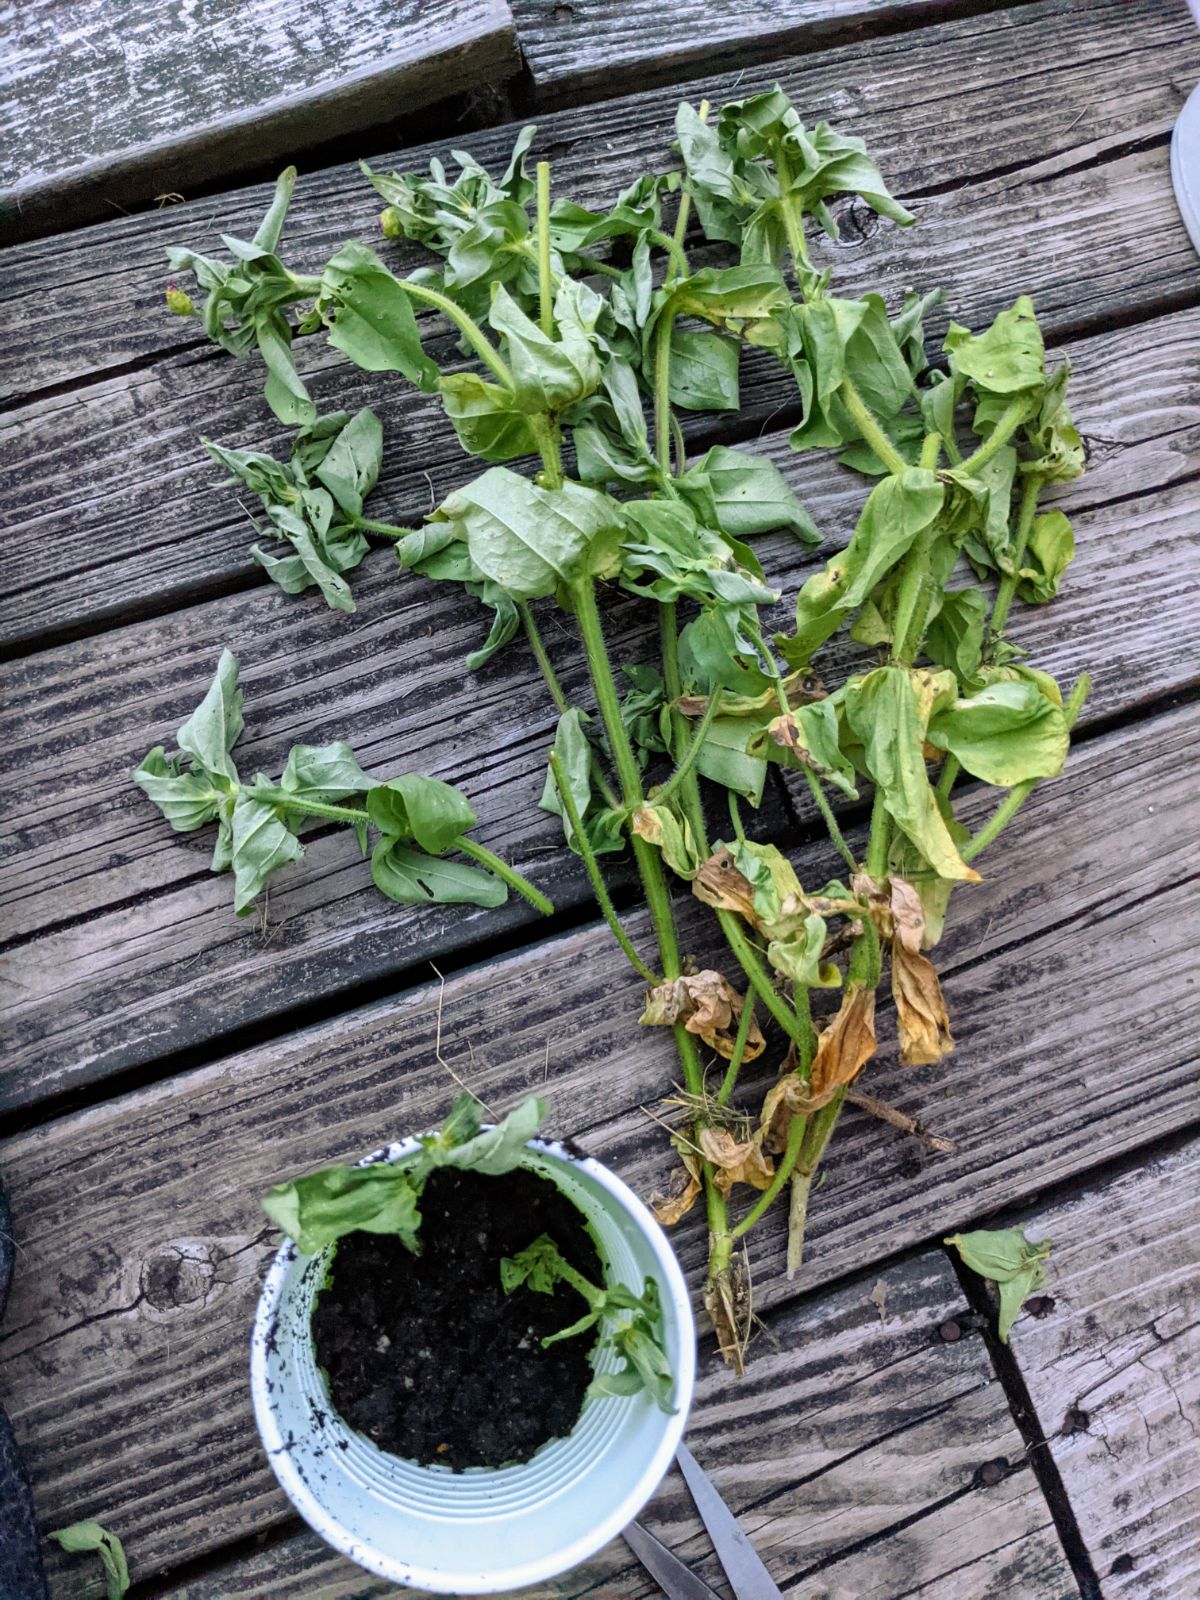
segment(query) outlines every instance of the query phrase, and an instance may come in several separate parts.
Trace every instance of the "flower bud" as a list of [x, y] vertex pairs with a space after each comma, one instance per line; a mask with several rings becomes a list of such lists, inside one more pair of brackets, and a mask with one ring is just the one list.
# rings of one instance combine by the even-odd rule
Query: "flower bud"
[[167, 288], [165, 296], [167, 308], [172, 314], [182, 317], [187, 317], [195, 314], [195, 308], [191, 297], [185, 292], [172, 285]]
[[400, 215], [396, 208], [389, 206], [381, 212], [379, 221], [384, 236], [391, 239], [404, 237], [404, 230]]

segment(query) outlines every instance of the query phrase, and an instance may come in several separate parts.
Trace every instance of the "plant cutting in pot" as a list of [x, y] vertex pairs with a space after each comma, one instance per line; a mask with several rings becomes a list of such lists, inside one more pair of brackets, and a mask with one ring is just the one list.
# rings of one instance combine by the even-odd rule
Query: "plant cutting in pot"
[[[638, 176], [605, 213], [551, 194], [549, 165], [527, 174], [528, 128], [498, 181], [463, 153], [458, 177], [367, 174], [384, 198], [383, 235], [418, 242], [434, 259], [402, 279], [363, 243], [346, 243], [316, 274], [295, 273], [277, 254], [296, 174], [285, 173], [254, 240], [225, 239], [233, 265], [179, 249], [170, 258], [206, 290], [205, 330], [234, 355], [262, 354], [268, 406], [295, 434], [287, 460], [209, 443], [211, 454], [262, 502], [269, 542], [251, 553], [286, 593], [316, 590], [335, 611], [355, 609], [348, 578], [374, 538], [393, 543], [401, 572], [460, 585], [494, 614], [473, 671], [522, 634], [559, 715], [541, 806], [558, 814], [618, 943], [641, 982], [640, 1022], [673, 1031], [682, 1082], [679, 1185], [658, 1207], [669, 1223], [702, 1198], [710, 1239], [705, 1301], [727, 1360], [740, 1369], [752, 1317], [741, 1243], [777, 1200], [787, 1200], [790, 1270], [800, 1266], [810, 1192], [846, 1096], [876, 1051], [876, 991], [889, 974], [902, 1062], [933, 1066], [953, 1049], [949, 1015], [932, 959], [953, 888], [980, 880], [976, 863], [1039, 781], [1060, 773], [1088, 681], [1066, 694], [1006, 636], [1013, 604], [1052, 601], [1075, 548], [1067, 517], [1038, 507], [1043, 491], [1082, 472], [1084, 451], [1065, 404], [1066, 363], [1050, 374], [1032, 304], [1023, 295], [979, 334], [953, 322], [931, 366], [921, 321], [940, 291], [888, 308], [880, 295], [841, 299], [810, 255], [809, 228], [837, 234], [829, 199], [845, 192], [899, 226], [911, 224], [860, 141], [805, 124], [778, 88], [722, 108], [680, 106], [675, 126], [682, 169]], [[181, 758], [153, 750], [135, 777], [179, 830], [218, 822], [215, 868], [234, 867], [238, 907], [247, 910], [274, 870], [299, 857], [298, 831], [311, 820], [381, 831], [371, 862], [376, 885], [395, 900], [493, 903], [511, 887], [548, 911], [537, 888], [466, 837], [475, 815], [457, 791], [412, 774], [375, 790], [343, 745], [299, 748], [279, 784], [244, 784], [224, 765], [241, 720], [234, 676], [223, 661], [202, 745], [192, 719], [180, 731]], [[829, 449], [872, 484], [844, 548], [800, 587], [791, 630], [771, 633], [769, 613], [779, 598], [747, 540], [781, 527], [810, 548], [821, 536], [772, 461], [719, 444], [690, 464], [678, 413], [740, 409], [739, 362], [747, 346], [770, 353], [795, 383], [794, 450]], [[397, 528], [364, 513], [380, 472], [383, 432], [370, 410], [321, 418], [293, 359], [293, 340], [319, 334], [363, 369], [402, 376], [440, 401], [463, 449], [491, 465], [447, 496], [419, 529]], [[759, 804], [771, 763], [797, 775], [830, 837], [832, 876], [804, 885], [782, 842], [753, 836], [742, 808]], [[684, 969], [671, 884], [712, 907], [726, 950], [720, 968]], [[613, 663], [600, 598], [615, 588], [643, 607], [657, 641], [655, 659]], [[653, 927], [654, 949], [639, 950], [615, 911], [600, 862], [628, 850]], [[536, 612], [553, 604], [566, 614], [590, 688], [572, 700], [550, 661]], [[1004, 793], [973, 835], [954, 812], [962, 776]], [[437, 343], [414, 309], [448, 319], [458, 350]], [[526, 455], [541, 461], [535, 478], [503, 465]], [[753, 1086], [745, 1069], [763, 1056], [775, 1069]], [[175, 289], [171, 309], [192, 315], [191, 300]], [[735, 1190], [757, 1191], [738, 1216]]]
[[263, 1201], [268, 1213], [290, 1236], [267, 1277], [252, 1345], [252, 1386], [260, 1428], [281, 1482], [307, 1519], [336, 1546], [384, 1577], [449, 1593], [496, 1592], [545, 1578], [575, 1565], [626, 1525], [653, 1491], [681, 1438], [694, 1374], [694, 1333], [683, 1279], [658, 1225], [622, 1184], [596, 1163], [535, 1136], [545, 1107], [531, 1098], [496, 1126], [483, 1126], [477, 1101], [463, 1094], [442, 1127], [351, 1167], [333, 1166], [277, 1186]]

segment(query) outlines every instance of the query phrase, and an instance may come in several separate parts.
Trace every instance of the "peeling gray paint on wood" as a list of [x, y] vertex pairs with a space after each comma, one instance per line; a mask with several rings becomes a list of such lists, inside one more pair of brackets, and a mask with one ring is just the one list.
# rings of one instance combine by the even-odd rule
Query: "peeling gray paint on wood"
[[[1043, 1317], [1022, 1316], [1012, 1333], [1012, 1346], [1106, 1600], [1191, 1600], [1200, 1589], [1200, 1141], [1195, 1141], [1019, 1218], [1029, 1237], [1053, 1239], [1047, 1290], [1055, 1304]], [[1158, 1049], [1152, 1033], [1143, 1048]]]
[[12, 239], [73, 225], [299, 152], [306, 147], [416, 111], [437, 99], [512, 76], [519, 63], [511, 15], [505, 0], [459, 0], [433, 5], [417, 0], [120, 0], [5, 0], [0, 16], [6, 49], [0, 64], [1, 232]]

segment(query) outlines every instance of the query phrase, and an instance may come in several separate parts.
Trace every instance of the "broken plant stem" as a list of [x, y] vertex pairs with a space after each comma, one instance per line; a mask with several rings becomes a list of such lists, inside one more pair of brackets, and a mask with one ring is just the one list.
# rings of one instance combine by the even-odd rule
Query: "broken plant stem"
[[941, 1153], [953, 1153], [956, 1147], [952, 1140], [931, 1134], [919, 1120], [876, 1097], [848, 1088], [845, 1097], [846, 1102], [902, 1132], [909, 1133], [922, 1140], [928, 1147]]
[[592, 849], [569, 786], [564, 779], [561, 761], [556, 751], [551, 750], [548, 760], [561, 803], [586, 870], [594, 894], [601, 911], [620, 947], [634, 968], [644, 980], [653, 987], [662, 981], [641, 958], [620, 921], [602, 876], [598, 861]]
[[[963, 860], [969, 863], [995, 840], [1016, 814], [1040, 780], [1031, 779], [1012, 788], [988, 821], [965, 843], [960, 852]], [[1064, 721], [1068, 732], [1072, 730], [1091, 687], [1090, 674], [1082, 673], [1076, 682], [1064, 709]]]

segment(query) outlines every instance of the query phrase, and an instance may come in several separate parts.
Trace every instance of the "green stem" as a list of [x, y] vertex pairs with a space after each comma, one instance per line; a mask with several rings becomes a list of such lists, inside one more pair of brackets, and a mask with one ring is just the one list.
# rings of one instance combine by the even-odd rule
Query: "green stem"
[[882, 881], [887, 875], [891, 820], [886, 808], [882, 788], [876, 788], [872, 810], [866, 866], [868, 874], [877, 881]]
[[564, 480], [561, 452], [561, 435], [556, 421], [544, 413], [534, 413], [528, 419], [530, 430], [536, 439], [543, 464], [542, 481], [545, 488], [555, 490], [562, 488]]
[[1011, 402], [1001, 414], [991, 432], [981, 446], [955, 470], [965, 475], [970, 475], [989, 462], [1009, 441], [1018, 428], [1030, 415], [1030, 402], [1028, 396], [1020, 396]]
[[588, 271], [607, 276], [613, 279], [620, 279], [622, 275], [621, 270], [591, 255], [580, 252], [576, 252], [577, 259]]
[[293, 795], [283, 789], [260, 786], [244, 790], [250, 797], [283, 809], [321, 819], [344, 823], [355, 824], [370, 823], [369, 813], [364, 809], [341, 806], [306, 799]]
[[918, 534], [901, 566], [893, 628], [892, 661], [904, 667], [910, 666], [917, 653], [924, 632], [933, 586], [930, 570], [930, 556], [940, 527], [936, 519]]
[[529, 644], [556, 707], [562, 716], [571, 708], [550, 660], [541, 634], [528, 601], [517, 602], [517, 609]]
[[793, 1010], [775, 989], [769, 973], [760, 961], [757, 951], [745, 932], [737, 914], [723, 910], [716, 913], [732, 952], [742, 968], [751, 986], [784, 1032], [795, 1043], [806, 1067], [811, 1061], [815, 1043], [810, 1019]]
[[686, 277], [688, 273], [688, 262], [682, 249], [671, 236], [657, 229], [646, 229], [646, 236], [648, 240], [668, 252], [671, 261], [672, 275], [681, 275]]
[[745, 829], [741, 817], [738, 796], [731, 788], [727, 793], [728, 807], [731, 825], [735, 836], [738, 840], [744, 843], [746, 839]]
[[804, 1144], [793, 1175], [789, 1211], [787, 1258], [788, 1277], [794, 1277], [802, 1264], [807, 1212], [813, 1178], [835, 1127], [846, 1091], [841, 1088], [828, 1104], [813, 1114], [805, 1134]]
[[806, 765], [804, 773], [812, 797], [825, 823], [831, 839], [845, 862], [852, 872], [857, 870], [857, 863], [853, 854], [845, 840], [835, 816], [818, 778]]
[[675, 769], [663, 786], [652, 795], [652, 803], [657, 804], [666, 804], [693, 770], [720, 704], [722, 692], [718, 686], [717, 691], [709, 696], [703, 715], [693, 731], [689, 742]]
[[948, 754], [941, 770], [936, 788], [937, 794], [944, 799], [948, 798], [961, 768], [961, 764], [955, 756]]
[[752, 1208], [730, 1231], [734, 1239], [742, 1236], [754, 1226], [766, 1212], [790, 1179], [800, 1157], [805, 1138], [807, 1119], [802, 1116], [795, 1116], [790, 1124], [785, 1149], [771, 1181]]
[[502, 385], [511, 390], [515, 388], [515, 381], [511, 372], [497, 351], [471, 317], [446, 296], [428, 286], [415, 284], [407, 279], [396, 279], [401, 288], [412, 297], [437, 309], [451, 320]]
[[397, 540], [407, 537], [413, 530], [373, 519], [357, 516], [348, 519], [355, 528], [376, 533]]
[[550, 163], [541, 160], [536, 166], [536, 210], [540, 321], [541, 331], [549, 338], [553, 337], [552, 282], [551, 271], [550, 210]]
[[989, 627], [995, 635], [1003, 630], [1019, 579], [1019, 573], [1036, 512], [1037, 502], [1044, 480], [1038, 473], [1031, 473], [1024, 479], [1012, 557], [1012, 571], [1001, 577]]
[[942, 443], [940, 434], [935, 432], [927, 435], [924, 439], [919, 459], [919, 466], [930, 471], [936, 468], [940, 453]]
[[792, 176], [788, 159], [781, 142], [776, 141], [771, 148], [780, 190], [780, 207], [797, 282], [807, 298], [806, 279], [812, 270], [803, 231], [802, 219], [796, 213], [792, 192]]
[[900, 474], [906, 470], [908, 464], [893, 444], [871, 412], [851, 379], [846, 375], [839, 386], [839, 392], [846, 408], [864, 440], [891, 474]]
[[670, 343], [674, 319], [667, 311], [661, 316], [655, 332], [655, 344], [654, 417], [656, 454], [660, 471], [665, 478], [671, 474], [671, 445], [669, 385]]
[[735, 1086], [738, 1074], [743, 1061], [754, 1014], [754, 998], [749, 994], [744, 998], [743, 1007], [733, 1048], [726, 1071], [716, 1097], [716, 1103], [723, 1106], [727, 1103]]
[[[676, 265], [679, 260], [683, 260], [686, 269], [686, 260], [683, 249], [683, 243], [686, 236], [692, 202], [692, 189], [690, 179], [685, 178], [682, 188], [679, 206], [673, 236], [674, 252], [664, 280], [666, 284], [670, 284], [677, 274]], [[709, 101], [705, 100], [700, 103], [698, 115], [700, 122], [707, 122], [710, 109]]]
[[551, 915], [554, 911], [553, 903], [523, 876], [490, 850], [461, 834], [454, 840], [453, 847], [480, 863], [523, 897], [527, 902], [544, 915]]
[[[961, 858], [969, 863], [994, 841], [1016, 814], [1039, 780], [1031, 779], [1012, 788], [992, 816], [960, 850]], [[1064, 710], [1064, 721], [1068, 731], [1073, 729], [1091, 686], [1090, 675], [1083, 673], [1076, 682]]]
[[562, 772], [561, 762], [557, 752], [551, 750], [548, 760], [563, 809], [569, 823], [573, 838], [583, 862], [594, 894], [601, 911], [620, 947], [634, 968], [651, 987], [661, 983], [662, 979], [653, 972], [641, 958], [620, 921], [602, 876], [598, 861], [588, 839], [575, 802]]

